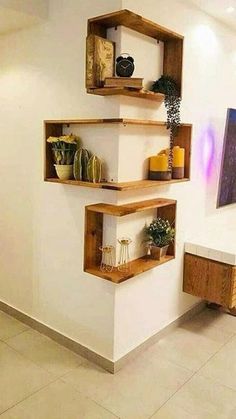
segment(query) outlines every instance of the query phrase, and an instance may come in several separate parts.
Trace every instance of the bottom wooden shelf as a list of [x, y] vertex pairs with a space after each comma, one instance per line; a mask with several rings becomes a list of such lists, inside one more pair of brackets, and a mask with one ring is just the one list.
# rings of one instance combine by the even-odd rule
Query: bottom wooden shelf
[[110, 281], [118, 284], [127, 280], [142, 273], [154, 268], [169, 261], [174, 259], [174, 255], [168, 255], [158, 260], [151, 259], [144, 257], [134, 260], [129, 263], [130, 267], [130, 271], [125, 273], [118, 271], [116, 267], [112, 272], [102, 272], [99, 266], [90, 267], [85, 269], [85, 272], [89, 273], [93, 275]]

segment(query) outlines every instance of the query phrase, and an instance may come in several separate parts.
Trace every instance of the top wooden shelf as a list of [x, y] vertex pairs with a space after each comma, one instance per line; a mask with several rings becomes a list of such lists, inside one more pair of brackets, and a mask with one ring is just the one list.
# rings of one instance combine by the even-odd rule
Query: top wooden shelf
[[[180, 97], [182, 90], [182, 73], [183, 51], [183, 43], [184, 37], [181, 35], [159, 25], [149, 20], [126, 9], [91, 18], [88, 21], [88, 35], [94, 34], [104, 38], [108, 38], [107, 29], [112, 27], [123, 26], [160, 41], [164, 41], [163, 66], [163, 75], [172, 77], [176, 81], [179, 91]], [[134, 89], [124, 88], [94, 88], [92, 89], [87, 86], [87, 92], [91, 94], [106, 96], [109, 95], [122, 95], [135, 97], [159, 102], [163, 102], [164, 96], [159, 93], [140, 91], [135, 91]]]
[[128, 204], [120, 205], [105, 204], [101, 203], [87, 206], [86, 210], [98, 213], [115, 216], [119, 217], [147, 210], [155, 208], [159, 208], [169, 206], [176, 204], [176, 200], [158, 198], [160, 199], [155, 199], [138, 202]]
[[160, 103], [163, 102], [165, 97], [164, 94], [158, 93], [151, 91], [144, 90], [144, 89], [140, 90], [124, 87], [113, 87], [115, 88], [107, 87], [102, 87], [100, 88], [91, 88], [87, 89], [87, 93], [102, 96], [111, 96], [115, 95], [115, 96], [119, 95], [138, 98], [141, 99], [146, 99]]
[[88, 20], [88, 35], [92, 33], [106, 38], [106, 31], [108, 28], [120, 26], [121, 25], [158, 40], [162, 41], [179, 40], [183, 40], [183, 36], [180, 35], [157, 24], [145, 18], [126, 9], [104, 15], [92, 18]]

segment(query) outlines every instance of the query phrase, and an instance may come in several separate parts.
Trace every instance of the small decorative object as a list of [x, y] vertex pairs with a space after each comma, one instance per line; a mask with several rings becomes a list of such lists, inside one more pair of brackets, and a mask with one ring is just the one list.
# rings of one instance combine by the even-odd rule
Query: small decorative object
[[177, 84], [174, 79], [168, 76], [163, 75], [160, 79], [154, 82], [152, 87], [152, 91], [161, 93], [165, 95], [165, 101], [164, 101], [167, 112], [167, 129], [170, 129], [170, 142], [169, 165], [169, 169], [172, 170], [174, 140], [178, 133], [178, 129], [180, 125], [181, 120], [180, 119], [180, 109], [181, 99], [179, 94], [179, 90]]
[[110, 245], [107, 245], [99, 247], [99, 249], [102, 253], [102, 257], [100, 266], [100, 270], [103, 272], [112, 272], [112, 271], [114, 267], [114, 247]]
[[182, 179], [184, 178], [184, 174], [185, 156], [185, 149], [178, 146], [174, 146], [176, 147], [173, 147], [173, 158], [172, 177], [174, 179]]
[[87, 172], [88, 162], [90, 158], [90, 154], [88, 150], [81, 148], [77, 150], [74, 157], [74, 161], [73, 170], [74, 178], [79, 181], [88, 181], [88, 176]]
[[97, 156], [93, 155], [88, 161], [87, 170], [88, 181], [90, 182], [97, 183], [101, 182], [102, 169], [102, 165], [101, 161]]
[[159, 260], [166, 255], [169, 246], [174, 240], [175, 234], [175, 230], [167, 219], [163, 219], [159, 217], [153, 220], [151, 224], [147, 227], [145, 227], [145, 232], [147, 236], [148, 251], [147, 254], [148, 255], [151, 253], [152, 258]]
[[105, 77], [112, 77], [114, 74], [115, 45], [115, 43], [109, 40], [93, 34], [91, 34], [87, 37], [86, 44], [86, 87], [91, 88], [102, 87], [104, 83]]
[[164, 150], [159, 153], [159, 154], [155, 156], [151, 156], [149, 162], [149, 179], [152, 180], [170, 180], [171, 178], [171, 172], [169, 169], [168, 164], [168, 160], [169, 150]]
[[73, 163], [74, 157], [78, 144], [79, 138], [71, 134], [71, 135], [56, 137], [48, 137], [47, 142], [51, 143], [53, 157], [55, 164], [54, 164], [57, 175], [59, 179], [64, 180], [68, 180], [72, 178], [73, 172]]
[[118, 241], [120, 245], [120, 250], [119, 263], [118, 270], [122, 272], [129, 272], [130, 268], [130, 263], [129, 265], [130, 260], [129, 253], [129, 246], [132, 241], [131, 239], [126, 237], [121, 237], [123, 238], [118, 239]]
[[116, 60], [116, 73], [118, 77], [131, 77], [133, 73], [135, 68], [134, 63], [134, 59], [128, 54], [124, 53], [117, 57]]

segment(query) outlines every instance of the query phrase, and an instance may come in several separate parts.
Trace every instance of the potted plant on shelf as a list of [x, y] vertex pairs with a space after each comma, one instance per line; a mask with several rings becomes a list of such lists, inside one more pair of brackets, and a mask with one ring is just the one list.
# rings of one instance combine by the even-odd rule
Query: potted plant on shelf
[[52, 151], [54, 163], [54, 165], [58, 178], [62, 180], [68, 180], [72, 178], [73, 174], [73, 166], [74, 156], [77, 149], [78, 145], [79, 138], [71, 134], [72, 135], [68, 135], [56, 137], [52, 137], [52, 136], [47, 139], [47, 142], [51, 144]]
[[160, 217], [153, 220], [151, 224], [147, 227], [145, 227], [145, 232], [147, 236], [148, 255], [151, 255], [153, 259], [159, 260], [166, 255], [169, 245], [174, 241], [175, 233], [175, 229], [171, 225], [169, 221]]

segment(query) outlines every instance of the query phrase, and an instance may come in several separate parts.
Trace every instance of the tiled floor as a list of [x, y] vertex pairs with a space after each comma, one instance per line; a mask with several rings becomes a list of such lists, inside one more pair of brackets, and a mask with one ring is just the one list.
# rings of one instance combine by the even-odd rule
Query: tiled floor
[[214, 311], [206, 310], [148, 349], [115, 376], [108, 373], [5, 314], [0, 312], [0, 419], [150, 419], [236, 419], [236, 318]]

